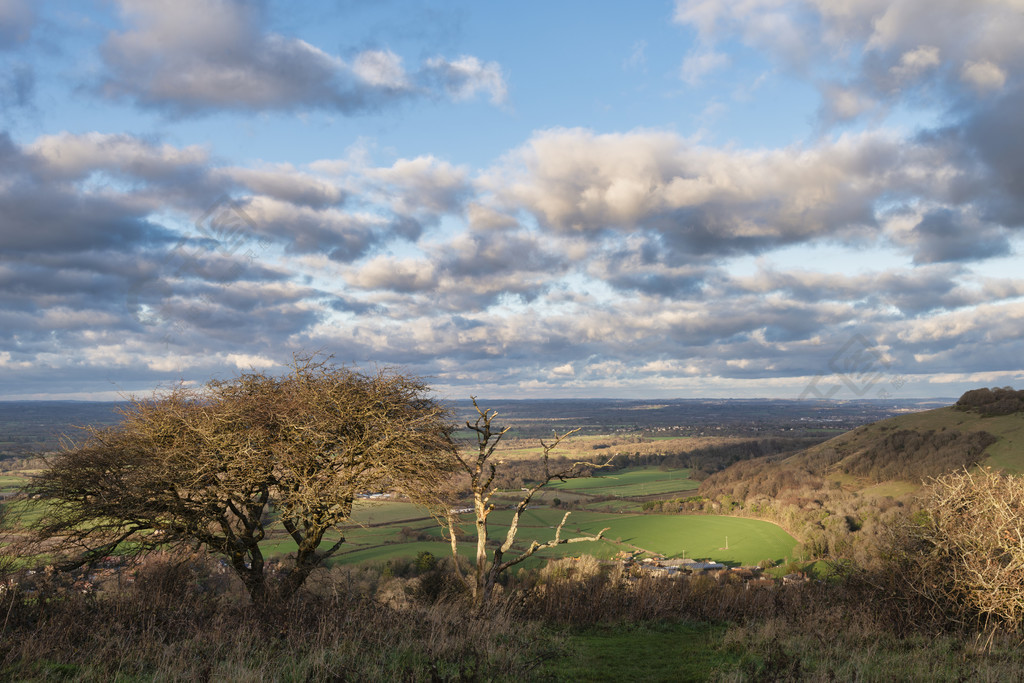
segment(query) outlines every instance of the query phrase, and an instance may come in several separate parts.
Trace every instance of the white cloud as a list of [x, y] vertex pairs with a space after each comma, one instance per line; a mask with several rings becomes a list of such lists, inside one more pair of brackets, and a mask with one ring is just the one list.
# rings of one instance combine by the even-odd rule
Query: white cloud
[[345, 191], [339, 186], [314, 175], [298, 170], [289, 164], [271, 165], [257, 168], [229, 167], [214, 170], [210, 175], [214, 178], [224, 178], [240, 185], [250, 192], [264, 194], [283, 201], [315, 207], [323, 207], [342, 202], [346, 195]]
[[237, 354], [227, 354], [226, 359], [236, 367], [241, 370], [249, 370], [254, 369], [259, 370], [278, 366], [278, 363], [274, 360], [261, 355]]
[[995, 63], [985, 60], [983, 61], [971, 61], [966, 63], [961, 70], [960, 75], [961, 79], [979, 91], [984, 93], [1002, 89], [1006, 83], [1007, 73]]
[[410, 85], [400, 57], [389, 50], [371, 50], [360, 53], [353, 62], [352, 68], [356, 75], [366, 83], [372, 86], [398, 90], [407, 89]]
[[956, 87], [959, 80], [981, 95], [1004, 87], [1014, 74], [1024, 70], [1024, 17], [1018, 0], [989, 0], [985, 2], [966, 2], [962, 0], [865, 0], [858, 2], [838, 2], [834, 0], [677, 0], [675, 22], [696, 29], [703, 51], [713, 52], [716, 45], [733, 38], [766, 53], [801, 78], [811, 78], [823, 90], [825, 122], [844, 121], [876, 110], [871, 101], [893, 105], [911, 91], [940, 90], [949, 102], [972, 95]]
[[77, 134], [63, 133], [41, 136], [26, 147], [26, 151], [42, 160], [50, 171], [64, 177], [82, 177], [101, 169], [108, 171], [114, 170], [145, 177], [151, 177], [176, 171], [184, 167], [205, 165], [208, 161], [208, 151], [203, 147], [195, 145], [179, 148], [166, 144], [154, 144], [126, 134], [107, 134], [95, 132]]
[[623, 68], [627, 70], [632, 70], [636, 69], [641, 70], [646, 70], [646, 53], [647, 43], [644, 39], [634, 43], [630, 56], [623, 62]]
[[692, 53], [685, 58], [680, 68], [680, 78], [685, 82], [691, 85], [698, 85], [706, 75], [729, 65], [730, 61], [729, 56], [723, 53], [703, 50]]
[[551, 370], [551, 375], [558, 377], [575, 377], [576, 373], [572, 363], [566, 363], [556, 367]]
[[889, 69], [900, 80], [917, 77], [929, 69], [936, 67], [940, 64], [940, 49], [933, 46], [920, 46], [914, 49], [905, 52], [900, 56], [898, 64]]
[[[656, 231], [684, 254], [728, 252], [743, 244], [745, 249], [824, 237], [836, 238], [874, 232], [876, 221], [874, 203], [880, 194], [919, 191], [916, 157], [928, 154], [882, 134], [847, 135], [811, 148], [794, 147], [776, 150], [725, 150], [696, 146], [673, 133], [650, 131], [600, 135], [581, 129], [557, 129], [536, 133], [528, 143], [506, 156], [505, 162], [484, 174], [478, 182], [508, 210], [518, 206], [534, 213], [542, 224], [559, 233], [597, 235], [609, 230], [625, 232], [643, 228]], [[928, 157], [932, 179], [938, 169]]]
[[464, 55], [455, 60], [448, 60], [439, 56], [426, 60], [426, 73], [433, 78], [438, 80], [454, 99], [461, 100], [471, 99], [479, 92], [489, 93], [492, 104], [503, 104], [507, 97], [507, 86], [500, 65], [496, 62], [483, 62], [477, 57]]
[[404, 259], [400, 260], [385, 256], [376, 256], [351, 274], [349, 280], [352, 285], [369, 290], [389, 290], [401, 292], [412, 292], [432, 289], [436, 282], [436, 275], [432, 264], [414, 259]]
[[853, 119], [873, 109], [877, 106], [876, 100], [863, 92], [856, 89], [837, 86], [830, 86], [824, 90], [824, 108], [828, 113], [829, 118], [840, 120], [848, 120]]
[[413, 159], [398, 159], [390, 167], [369, 169], [365, 171], [366, 176], [382, 185], [381, 192], [385, 198], [390, 198], [397, 212], [404, 214], [415, 214], [423, 212], [443, 212], [456, 210], [469, 189], [467, 169], [430, 156], [421, 156]]

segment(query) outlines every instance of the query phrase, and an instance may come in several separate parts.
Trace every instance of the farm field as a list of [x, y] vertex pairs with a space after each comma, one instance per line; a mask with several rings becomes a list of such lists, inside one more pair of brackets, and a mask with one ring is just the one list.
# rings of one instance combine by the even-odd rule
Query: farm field
[[696, 515], [621, 515], [614, 518], [581, 522], [580, 527], [584, 532], [596, 532], [604, 525], [612, 528], [605, 534], [610, 538], [670, 557], [705, 558], [733, 565], [753, 565], [764, 559], [771, 559], [778, 562], [789, 556], [796, 545], [796, 540], [780, 527], [765, 521], [737, 517]]
[[553, 482], [548, 486], [553, 490], [561, 490], [593, 495], [608, 495], [618, 497], [638, 497], [676, 493], [683, 493], [695, 490], [699, 487], [699, 482], [689, 479], [690, 469], [662, 470], [656, 467], [636, 467], [612, 472], [606, 472], [599, 470], [591, 477], [568, 480], [564, 482]]
[[[706, 558], [733, 565], [753, 565], [765, 559], [780, 561], [791, 555], [797, 541], [776, 525], [758, 520], [733, 517], [697, 515], [645, 515], [577, 510], [570, 514], [562, 533], [563, 537], [595, 534], [608, 526], [604, 541], [569, 544], [543, 553], [540, 557], [589, 554], [606, 560], [622, 550], [644, 550], [669, 557]], [[441, 530], [430, 521], [411, 527], [422, 534], [436, 537], [438, 541], [404, 541], [397, 526], [351, 530], [345, 548], [336, 561], [345, 563], [380, 558], [411, 557], [421, 550], [428, 549], [436, 554], [434, 546], [447, 556], [450, 547], [441, 541]], [[535, 508], [526, 510], [520, 520], [517, 546], [524, 547], [534, 540], [545, 542], [552, 539], [565, 511], [551, 508]], [[496, 510], [489, 519], [489, 535], [492, 540], [503, 540], [512, 520], [512, 510]], [[469, 533], [473, 529], [472, 515], [462, 515], [463, 530]], [[469, 552], [473, 543], [462, 541], [459, 552]], [[420, 548], [426, 542], [431, 548]]]
[[[734, 436], [653, 436], [574, 435], [560, 444], [553, 454], [571, 459], [606, 460], [616, 455], [645, 454], [687, 453], [704, 448], [741, 443], [748, 439]], [[502, 442], [497, 449], [502, 458], [510, 460], [539, 458], [543, 453], [539, 438], [512, 438]], [[476, 446], [471, 433], [461, 432], [454, 436], [466, 442], [471, 451]]]

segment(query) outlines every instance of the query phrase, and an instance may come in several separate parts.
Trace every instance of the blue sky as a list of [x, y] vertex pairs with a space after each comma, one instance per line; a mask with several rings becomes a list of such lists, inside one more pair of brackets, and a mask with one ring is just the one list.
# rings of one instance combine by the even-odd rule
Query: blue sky
[[279, 371], [295, 352], [319, 350], [364, 369], [397, 366], [424, 376], [445, 397], [953, 397], [970, 387], [1021, 384], [1024, 317], [1021, 228], [1024, 224], [1023, 13], [1017, 1], [881, 0], [690, 0], [633, 4], [602, 2], [515, 3], [184, 0], [0, 1], [0, 398], [105, 399], [249, 370]]

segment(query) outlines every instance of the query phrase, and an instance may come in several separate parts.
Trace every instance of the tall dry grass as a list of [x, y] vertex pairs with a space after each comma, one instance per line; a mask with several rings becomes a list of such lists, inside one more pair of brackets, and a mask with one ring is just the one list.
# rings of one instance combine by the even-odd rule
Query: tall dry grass
[[240, 586], [204, 557], [172, 562], [155, 559], [135, 571], [134, 581], [100, 582], [85, 593], [80, 579], [71, 586], [58, 575], [38, 575], [0, 591], [0, 680], [374, 680], [425, 681], [534, 680], [546, 676], [546, 662], [573, 655], [575, 643], [591, 629], [643, 633], [644, 624], [679, 622], [718, 625], [712, 646], [730, 666], [706, 671], [709, 680], [1014, 680], [1024, 668], [1018, 633], [1004, 633], [984, 644], [975, 632], [951, 628], [854, 574], [832, 584], [812, 582], [797, 586], [749, 587], [734, 577], [665, 578], [603, 565], [592, 558], [555, 560], [542, 569], [519, 572], [486, 609], [477, 612], [452, 581], [450, 566], [415, 563], [337, 568], [322, 572], [298, 598], [266, 610], [255, 609]]
[[[144, 567], [134, 585], [117, 590], [84, 593], [44, 581], [35, 582], [32, 590], [19, 586], [5, 592], [0, 601], [3, 632], [0, 642], [0, 680], [114, 680], [118, 678], [170, 680], [528, 680], [544, 660], [560, 653], [558, 639], [540, 635], [541, 625], [518, 619], [508, 601], [497, 603], [483, 613], [472, 613], [460, 598], [420, 599], [422, 582], [398, 579], [381, 580], [370, 572], [335, 572], [329, 589], [323, 580], [317, 592], [307, 592], [286, 604], [261, 612], [234, 591], [214, 592], [197, 580], [194, 567], [173, 564]], [[396, 601], [376, 589], [391, 585], [405, 580], [409, 599]], [[368, 590], [345, 591], [346, 584]]]

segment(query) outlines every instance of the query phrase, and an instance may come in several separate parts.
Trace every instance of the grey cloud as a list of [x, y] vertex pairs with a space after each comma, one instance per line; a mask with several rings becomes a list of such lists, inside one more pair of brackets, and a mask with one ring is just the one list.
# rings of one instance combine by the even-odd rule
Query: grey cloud
[[356, 298], [334, 294], [328, 304], [332, 310], [345, 313], [353, 313], [359, 315], [373, 315], [380, 314], [384, 312], [381, 306], [360, 301]]
[[36, 18], [29, 3], [25, 0], [0, 0], [0, 49], [11, 49], [27, 41], [31, 34]]
[[545, 292], [564, 274], [569, 261], [556, 251], [551, 242], [531, 233], [493, 232], [481, 233], [469, 232], [457, 236], [450, 242], [430, 247], [425, 259], [401, 259], [379, 256], [352, 268], [347, 279], [352, 286], [368, 291], [385, 291], [413, 297], [410, 301], [391, 305], [392, 315], [401, 317], [406, 310], [413, 313], [425, 306], [438, 311], [482, 311], [504, 297], [519, 298], [529, 303]]
[[965, 224], [953, 211], [939, 210], [927, 213], [914, 228], [911, 239], [915, 245], [915, 263], [926, 263], [972, 261], [997, 256], [1010, 254], [1010, 245], [1004, 230], [997, 226], [981, 226]]
[[50, 182], [73, 182], [85, 180], [97, 172], [103, 172], [120, 179], [143, 181], [148, 184], [177, 192], [197, 190], [213, 183], [213, 188], [196, 194], [207, 196], [220, 192], [222, 185], [209, 175], [209, 160], [207, 151], [203, 147], [194, 146], [179, 148], [127, 134], [84, 133], [79, 135], [61, 133], [56, 135], [43, 135], [25, 147], [25, 154], [33, 173], [41, 179]]
[[1010, 227], [1024, 227], [1024, 120], [1020, 114], [1024, 109], [1024, 85], [1013, 89], [987, 106], [979, 108], [968, 117], [963, 126], [962, 139], [966, 154], [972, 154], [983, 163], [988, 171], [984, 178], [984, 186], [994, 191], [982, 205], [986, 219], [999, 222]]
[[220, 169], [213, 173], [215, 177], [223, 175], [249, 192], [264, 195], [293, 204], [306, 206], [316, 209], [322, 209], [343, 204], [347, 198], [347, 193], [341, 188], [314, 177], [301, 173], [290, 167], [257, 169], [236, 168]]
[[106, 249], [129, 250], [140, 245], [171, 242], [173, 237], [169, 231], [147, 220], [142, 213], [134, 213], [127, 207], [105, 199], [84, 197], [52, 190], [27, 189], [0, 194], [0, 212], [4, 217], [4, 230], [0, 232], [0, 247], [10, 254], [37, 250], [74, 251], [93, 249]]
[[108, 70], [100, 91], [111, 98], [127, 97], [140, 105], [183, 116], [224, 109], [245, 111], [290, 110], [313, 107], [351, 114], [373, 110], [426, 94], [440, 87], [459, 100], [480, 91], [490, 92], [493, 100], [500, 101], [504, 96], [504, 80], [496, 63], [483, 64], [473, 56], [450, 61], [440, 58], [428, 59], [417, 73], [408, 73], [398, 56], [387, 50], [365, 50], [348, 62], [301, 40], [267, 32], [254, 6], [237, 0], [227, 0], [214, 6], [193, 1], [146, 3], [137, 0], [119, 0], [129, 28], [111, 35], [100, 51]]
[[233, 342], [244, 339], [251, 344], [265, 345], [272, 344], [314, 324], [322, 318], [318, 310], [302, 305], [302, 300], [309, 295], [308, 291], [285, 292], [273, 287], [247, 285], [243, 283], [235, 283], [208, 294], [205, 298], [168, 301], [161, 309], [161, 313], [167, 320], [182, 323], [188, 331], [182, 334], [181, 342], [192, 345], [196, 340], [184, 340], [185, 336], [198, 333], [209, 337]]
[[611, 246], [591, 261], [587, 268], [588, 274], [617, 289], [667, 297], [676, 299], [699, 296], [706, 280], [713, 270], [709, 266], [672, 265], [673, 255], [668, 253], [657, 235], [636, 244], [622, 244]]
[[472, 277], [491, 276], [501, 273], [550, 273], [554, 276], [561, 273], [566, 265], [565, 257], [550, 250], [550, 241], [528, 233], [491, 233], [483, 234], [471, 232], [463, 235], [436, 256], [443, 271], [454, 277]]
[[418, 236], [419, 226], [404, 220], [391, 221], [330, 208], [320, 209], [283, 202], [264, 196], [256, 196], [239, 203], [258, 235], [282, 241], [288, 252], [298, 254], [309, 253], [326, 254], [331, 260], [347, 263], [363, 257], [375, 246], [397, 236], [408, 239], [410, 235]]

